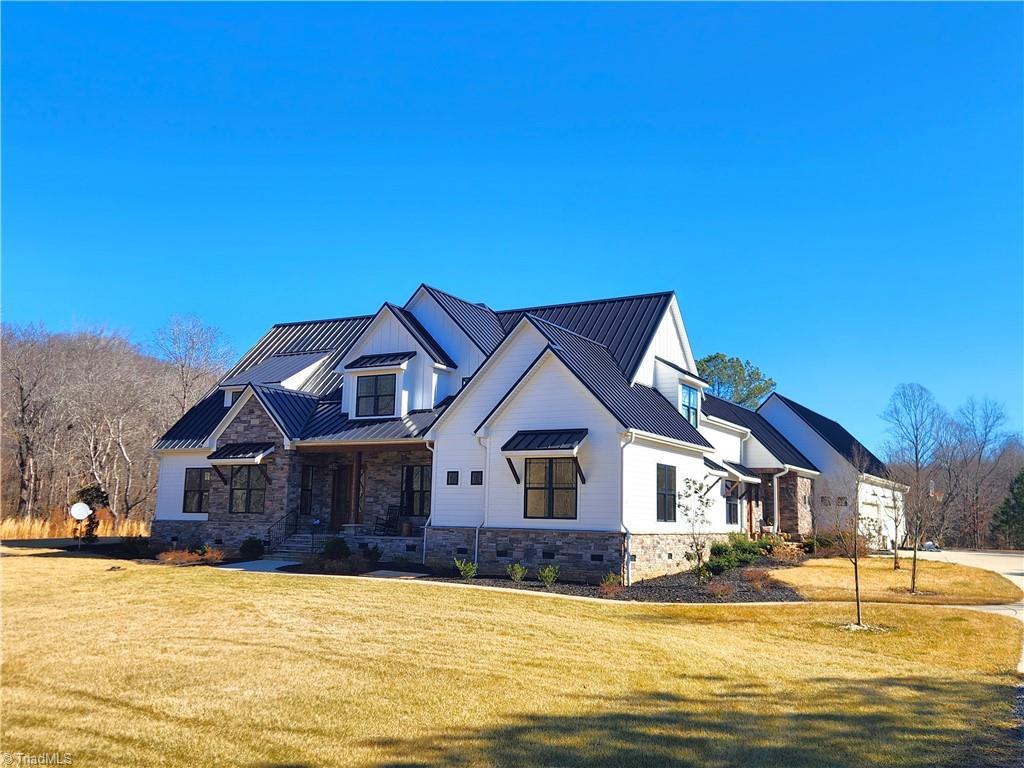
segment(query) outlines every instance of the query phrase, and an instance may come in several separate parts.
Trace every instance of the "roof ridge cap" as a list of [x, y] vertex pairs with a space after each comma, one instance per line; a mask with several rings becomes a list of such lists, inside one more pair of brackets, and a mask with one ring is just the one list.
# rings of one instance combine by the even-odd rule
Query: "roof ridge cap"
[[485, 310], [496, 315], [496, 311], [485, 303], [480, 303], [471, 301], [439, 288], [425, 283], [421, 283], [422, 287], [431, 292], [438, 293], [457, 300], [467, 305]]
[[274, 328], [319, 323], [338, 322], [348, 320], [353, 320], [372, 319], [376, 313], [368, 315], [347, 316], [321, 319], [306, 320], [275, 323], [270, 327]]
[[558, 307], [578, 306], [584, 304], [597, 304], [636, 299], [647, 298], [658, 296], [667, 296], [674, 295], [674, 291], [664, 291], [613, 297], [577, 301], [573, 302], [557, 302], [549, 304], [520, 308], [515, 308], [496, 310], [491, 310], [497, 314], [506, 314], [520, 312], [525, 314], [535, 310], [548, 309]]

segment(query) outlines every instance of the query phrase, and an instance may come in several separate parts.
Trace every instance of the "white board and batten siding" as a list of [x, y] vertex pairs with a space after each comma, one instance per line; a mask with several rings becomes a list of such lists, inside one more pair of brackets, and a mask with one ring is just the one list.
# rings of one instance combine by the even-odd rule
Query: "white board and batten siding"
[[158, 480], [156, 492], [155, 520], [174, 520], [203, 521], [207, 520], [207, 514], [183, 513], [183, 506], [185, 468], [206, 468], [211, 466], [206, 457], [210, 452], [209, 448], [198, 451], [165, 453], [160, 456]]
[[458, 365], [457, 372], [443, 376], [435, 396], [439, 400], [458, 391], [461, 386], [461, 379], [471, 377], [486, 359], [484, 354], [461, 329], [427, 291], [420, 288], [406, 307]]
[[[400, 414], [405, 415], [409, 410], [428, 409], [434, 407], [437, 373], [432, 360], [413, 337], [390, 311], [384, 311], [369, 330], [346, 355], [344, 364], [362, 355], [415, 351], [417, 355], [408, 361], [405, 369], [395, 383], [400, 389]], [[365, 371], [346, 371], [346, 380], [343, 392], [343, 407], [351, 414], [355, 414], [355, 379], [359, 376], [383, 372], [369, 369]]]
[[[515, 395], [490, 423], [487, 438], [488, 462], [490, 477], [486, 485], [488, 527], [506, 527], [592, 531], [621, 531], [618, 496], [620, 465], [620, 434], [623, 427], [557, 358], [549, 355], [529, 376]], [[512, 460], [521, 482], [517, 485], [500, 447], [519, 430], [569, 429], [584, 428], [589, 432], [579, 447], [577, 456], [587, 483], [577, 480], [577, 519], [553, 519], [525, 518], [524, 513], [525, 456], [514, 456]], [[538, 452], [535, 457], [543, 459], [543, 452]]]
[[[673, 297], [669, 307], [662, 318], [648, 348], [636, 372], [635, 381], [660, 390], [673, 403], [677, 403], [678, 396], [673, 389], [678, 382], [678, 371], [674, 371], [674, 384], [668, 385], [668, 381], [670, 367], [663, 364], [657, 366], [655, 358], [666, 360], [688, 371], [695, 372], [695, 365], [681, 321], [675, 297]], [[665, 391], [663, 387], [670, 387], [673, 391]]]
[[[494, 354], [485, 367], [447, 412], [433, 431], [435, 468], [432, 481], [432, 526], [477, 526], [483, 522], [483, 494], [490, 482], [490, 476], [495, 470], [509, 472], [503, 459], [498, 467], [487, 467], [487, 451], [473, 431], [537, 357], [548, 341], [528, 323], [522, 323]], [[484, 469], [484, 485], [480, 487], [463, 487], [473, 469]], [[449, 470], [460, 470], [460, 487], [450, 487], [445, 484], [445, 473]]]

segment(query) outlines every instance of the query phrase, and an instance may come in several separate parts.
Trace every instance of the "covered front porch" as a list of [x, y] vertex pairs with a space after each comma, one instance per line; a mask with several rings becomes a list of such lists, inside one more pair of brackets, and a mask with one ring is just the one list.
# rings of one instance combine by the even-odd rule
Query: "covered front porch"
[[399, 444], [344, 446], [297, 446], [289, 479], [292, 490], [288, 514], [268, 532], [267, 545], [273, 551], [318, 552], [328, 539], [340, 537], [346, 539], [353, 551], [377, 546], [387, 555], [419, 555], [423, 529], [430, 514], [431, 454], [423, 442], [413, 445]]

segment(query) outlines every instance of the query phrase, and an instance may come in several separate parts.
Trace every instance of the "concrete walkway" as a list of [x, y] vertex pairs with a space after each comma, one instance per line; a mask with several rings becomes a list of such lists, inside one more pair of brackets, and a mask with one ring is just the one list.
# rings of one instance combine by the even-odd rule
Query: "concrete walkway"
[[295, 560], [275, 559], [260, 559], [262, 560], [247, 561], [222, 565], [216, 567], [226, 570], [231, 570], [251, 572], [274, 572], [285, 566], [298, 565], [299, 561]]

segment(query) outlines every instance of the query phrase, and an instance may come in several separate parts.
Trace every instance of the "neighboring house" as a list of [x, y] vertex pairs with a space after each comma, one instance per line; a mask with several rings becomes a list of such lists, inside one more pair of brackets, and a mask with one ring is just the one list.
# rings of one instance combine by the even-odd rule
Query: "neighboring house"
[[553, 562], [567, 579], [595, 579], [612, 570], [628, 581], [684, 569], [688, 527], [675, 501], [687, 478], [703, 483], [713, 501], [708, 528], [717, 535], [775, 529], [805, 536], [809, 531], [810, 491], [820, 466], [770, 419], [704, 393], [674, 293], [664, 293], [500, 311], [422, 285], [403, 306], [385, 303], [375, 315], [276, 325], [156, 444], [160, 467], [153, 535], [183, 545], [203, 541], [233, 548], [250, 536], [261, 539], [279, 555], [315, 551], [327, 537], [344, 536], [354, 549], [379, 546], [387, 559], [449, 568], [455, 558], [476, 559], [482, 573], [500, 573], [514, 560], [534, 569]]
[[756, 411], [778, 429], [821, 469], [822, 476], [815, 488], [814, 504], [817, 530], [822, 532], [847, 524], [856, 504], [860, 514], [861, 529], [874, 547], [887, 548], [899, 543], [896, 538], [906, 535], [901, 521], [897, 530], [897, 522], [902, 520], [903, 494], [910, 489], [893, 481], [885, 464], [840, 424], [778, 393], [773, 393]]

